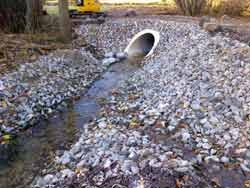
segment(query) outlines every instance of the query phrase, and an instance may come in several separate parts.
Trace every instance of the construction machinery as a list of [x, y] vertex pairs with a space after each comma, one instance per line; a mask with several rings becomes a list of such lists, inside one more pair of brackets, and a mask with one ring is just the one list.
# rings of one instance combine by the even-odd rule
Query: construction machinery
[[69, 8], [70, 14], [73, 18], [73, 16], [84, 15], [100, 16], [104, 14], [105, 13], [101, 12], [101, 5], [99, 1], [97, 0], [69, 0]]
[[[101, 3], [97, 0], [68, 0], [69, 4], [69, 10], [70, 14], [72, 17], [76, 15], [102, 15], [105, 13], [101, 12]], [[54, 7], [58, 6], [58, 0], [46, 0], [45, 3], [46, 7]]]

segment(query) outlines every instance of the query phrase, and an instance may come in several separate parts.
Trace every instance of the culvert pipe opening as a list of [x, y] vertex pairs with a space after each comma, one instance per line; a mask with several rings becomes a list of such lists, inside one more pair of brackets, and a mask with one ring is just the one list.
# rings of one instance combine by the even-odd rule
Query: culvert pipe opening
[[159, 32], [153, 30], [147, 29], [140, 32], [134, 36], [126, 48], [125, 51], [126, 52], [129, 58], [134, 57], [146, 57], [151, 55], [154, 51], [158, 44], [160, 39], [160, 35]]

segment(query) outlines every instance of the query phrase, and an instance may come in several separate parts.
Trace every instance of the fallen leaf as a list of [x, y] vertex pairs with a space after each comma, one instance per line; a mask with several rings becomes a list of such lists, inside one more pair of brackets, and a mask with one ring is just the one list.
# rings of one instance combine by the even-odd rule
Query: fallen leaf
[[182, 188], [181, 181], [178, 179], [176, 179], [176, 185], [178, 188]]
[[244, 184], [246, 188], [250, 188], [250, 180], [246, 180], [244, 183]]
[[2, 101], [2, 108], [5, 108], [3, 109], [7, 108], [7, 104], [6, 101]]
[[7, 141], [11, 139], [11, 136], [9, 135], [4, 135], [3, 138], [3, 140]]

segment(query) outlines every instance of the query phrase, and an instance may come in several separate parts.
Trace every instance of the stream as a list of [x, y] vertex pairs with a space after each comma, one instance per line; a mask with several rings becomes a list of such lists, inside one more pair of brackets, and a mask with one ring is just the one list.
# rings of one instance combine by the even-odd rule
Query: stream
[[25, 131], [10, 145], [6, 148], [7, 158], [0, 158], [0, 188], [27, 188], [29, 186], [36, 176], [40, 174], [42, 169], [49, 166], [53, 161], [57, 152], [64, 150], [69, 148], [71, 144], [75, 142], [79, 137], [84, 124], [98, 117], [98, 113], [101, 107], [97, 102], [108, 97], [111, 91], [115, 88], [119, 86], [119, 82], [126, 79], [132, 75], [139, 67], [137, 63], [126, 60], [125, 61], [112, 65], [101, 77], [99, 80], [95, 81], [91, 87], [86, 91], [80, 99], [62, 112], [56, 114], [48, 120], [40, 122], [39, 124]]

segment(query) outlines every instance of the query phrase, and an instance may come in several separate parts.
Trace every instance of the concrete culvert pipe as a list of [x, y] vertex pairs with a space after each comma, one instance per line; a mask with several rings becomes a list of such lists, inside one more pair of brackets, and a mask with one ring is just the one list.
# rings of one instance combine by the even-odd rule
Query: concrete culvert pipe
[[137, 56], [145, 57], [150, 56], [154, 51], [159, 42], [160, 38], [160, 36], [159, 32], [153, 30], [147, 29], [140, 32], [134, 36], [126, 48], [125, 51], [126, 52], [129, 58], [134, 57], [139, 57]]

